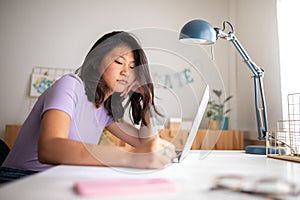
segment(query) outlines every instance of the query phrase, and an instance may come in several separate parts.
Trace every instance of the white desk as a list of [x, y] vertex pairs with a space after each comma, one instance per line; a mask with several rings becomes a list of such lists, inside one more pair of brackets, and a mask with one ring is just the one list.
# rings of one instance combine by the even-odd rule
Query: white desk
[[[99, 167], [58, 166], [46, 171], [17, 181], [0, 187], [0, 200], [13, 199], [28, 199], [32, 200], [37, 199], [65, 199], [111, 199], [133, 200], [150, 199], [148, 200], [159, 199], [165, 200], [172, 199], [198, 199], [196, 200], [205, 199], [263, 199], [262, 197], [227, 191], [213, 191], [209, 190], [213, 178], [219, 175], [226, 175], [230, 174], [255, 177], [279, 177], [284, 178], [300, 185], [300, 164], [298, 163], [267, 158], [266, 156], [245, 154], [243, 151], [214, 151], [207, 153], [200, 151], [191, 151], [186, 159], [181, 164], [174, 164], [166, 169], [155, 172], [129, 173], [126, 169], [116, 170], [111, 168]], [[120, 178], [127, 177], [135, 178], [148, 177], [152, 178], [161, 177], [169, 179], [176, 184], [176, 191], [172, 192], [147, 194], [129, 195], [97, 196], [79, 196], [75, 194], [72, 188], [76, 180], [110, 178]], [[289, 199], [299, 199], [300, 196], [296, 197], [292, 197]]]

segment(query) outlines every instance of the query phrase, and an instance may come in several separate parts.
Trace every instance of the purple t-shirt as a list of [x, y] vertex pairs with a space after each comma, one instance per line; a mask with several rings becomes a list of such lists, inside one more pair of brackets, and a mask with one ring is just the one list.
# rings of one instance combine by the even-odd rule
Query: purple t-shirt
[[63, 111], [69, 115], [71, 119], [70, 130], [68, 138], [74, 140], [80, 141], [92, 144], [98, 144], [103, 129], [113, 121], [113, 118], [107, 114], [107, 110], [102, 106], [98, 109], [89, 101], [85, 92], [84, 84], [80, 78], [74, 74], [68, 74], [58, 80], [39, 97], [34, 107], [22, 126], [22, 128], [8, 156], [2, 166], [20, 169], [24, 169], [37, 171], [41, 171], [51, 167], [54, 165], [43, 164], [38, 161], [38, 144], [39, 132], [42, 116], [47, 110], [56, 109]]

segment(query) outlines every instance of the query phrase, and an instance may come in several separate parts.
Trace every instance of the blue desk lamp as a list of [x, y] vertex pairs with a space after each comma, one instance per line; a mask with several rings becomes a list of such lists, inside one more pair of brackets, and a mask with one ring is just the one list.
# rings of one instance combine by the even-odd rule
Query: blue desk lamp
[[[258, 135], [258, 140], [266, 139], [266, 136], [268, 136], [268, 125], [266, 105], [265, 101], [263, 85], [263, 81], [264, 71], [253, 62], [248, 55], [236, 37], [234, 31], [234, 29], [230, 22], [226, 21], [223, 22], [223, 29], [218, 28], [214, 28], [207, 22], [203, 20], [196, 19], [189, 22], [185, 24], [181, 30], [179, 38], [181, 42], [187, 44], [210, 45], [215, 43], [218, 38], [224, 39], [232, 42], [235, 47], [242, 57], [245, 63], [246, 63], [253, 74], [254, 85], [255, 99], [255, 106]], [[251, 145], [246, 147], [246, 153], [257, 154], [266, 154], [266, 146], [261, 146]], [[224, 32], [226, 27], [227, 24], [231, 30], [227, 33]], [[260, 101], [258, 100], [260, 95]]]

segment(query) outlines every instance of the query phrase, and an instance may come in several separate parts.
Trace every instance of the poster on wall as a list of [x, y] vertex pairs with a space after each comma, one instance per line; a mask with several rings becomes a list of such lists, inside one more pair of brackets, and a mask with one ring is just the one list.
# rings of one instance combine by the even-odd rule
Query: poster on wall
[[53, 75], [41, 74], [33, 73], [31, 76], [30, 97], [36, 97], [40, 96], [43, 92], [51, 86], [56, 80], [60, 78], [61, 77], [57, 75]]
[[31, 77], [30, 88], [30, 97], [34, 98], [34, 99], [38, 97], [46, 90], [57, 80], [64, 75], [69, 73], [73, 73], [74, 71], [74, 69], [61, 68], [43, 67], [34, 67], [32, 71]]

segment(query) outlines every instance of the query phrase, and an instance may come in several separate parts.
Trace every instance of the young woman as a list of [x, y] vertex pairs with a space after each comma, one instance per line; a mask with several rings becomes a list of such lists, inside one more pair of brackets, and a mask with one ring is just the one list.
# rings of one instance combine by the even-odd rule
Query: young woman
[[[162, 168], [170, 163], [175, 154], [173, 145], [157, 137], [152, 128], [150, 117], [156, 111], [153, 99], [154, 92], [148, 68], [147, 58], [139, 43], [132, 34], [120, 31], [106, 34], [96, 42], [87, 55], [82, 66], [78, 69], [76, 74], [69, 74], [62, 77], [41, 95], [24, 123], [16, 141], [0, 170], [0, 181], [12, 180], [29, 174], [47, 169], [57, 164], [78, 165], [113, 166], [144, 168]], [[104, 128], [133, 147], [132, 151], [127, 151], [112, 145], [98, 145], [99, 139]], [[139, 129], [123, 120], [124, 111], [130, 105], [131, 120], [136, 124], [140, 125]]]

